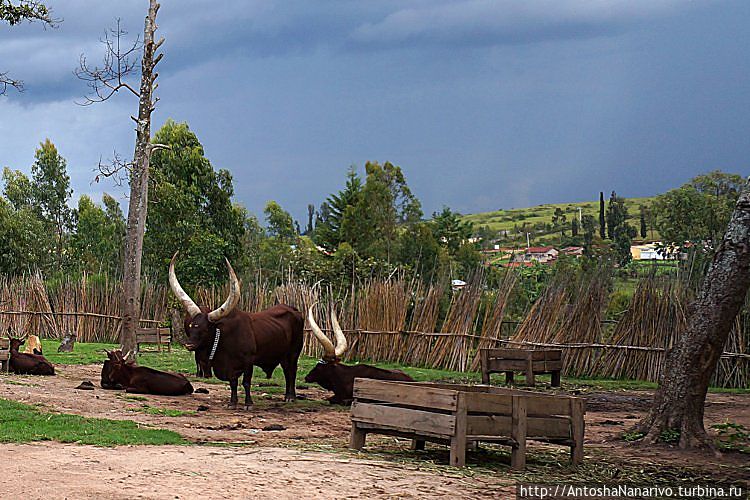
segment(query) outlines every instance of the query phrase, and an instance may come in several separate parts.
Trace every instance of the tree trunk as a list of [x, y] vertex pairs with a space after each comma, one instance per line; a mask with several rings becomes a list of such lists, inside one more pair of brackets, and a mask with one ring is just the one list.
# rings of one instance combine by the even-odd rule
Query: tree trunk
[[703, 421], [705, 400], [710, 380], [714, 373], [735, 318], [744, 302], [750, 283], [750, 181], [742, 190], [722, 241], [705, 276], [698, 296], [692, 305], [686, 329], [668, 355], [659, 388], [656, 392], [650, 414], [638, 424], [638, 429], [645, 434], [644, 441], [651, 443], [665, 439], [665, 432], [679, 432], [679, 443], [681, 448], [700, 447], [714, 447], [705, 430]]
[[133, 165], [130, 177], [130, 193], [125, 248], [123, 286], [123, 317], [120, 341], [123, 352], [136, 356], [136, 337], [135, 333], [140, 321], [140, 300], [142, 251], [148, 203], [148, 185], [151, 150], [150, 140], [151, 114], [154, 109], [153, 93], [156, 75], [153, 70], [160, 57], [154, 58], [154, 54], [163, 41], [154, 42], [154, 34], [157, 28], [156, 20], [159, 4], [154, 0], [150, 0], [149, 9], [144, 28], [144, 48], [142, 62], [139, 109], [136, 129], [137, 133]]

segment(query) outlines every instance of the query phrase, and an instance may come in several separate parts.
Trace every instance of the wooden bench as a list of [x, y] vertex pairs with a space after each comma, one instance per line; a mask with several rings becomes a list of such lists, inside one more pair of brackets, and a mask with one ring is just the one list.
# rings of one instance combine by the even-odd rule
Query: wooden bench
[[[171, 329], [167, 327], [161, 327], [157, 328], [138, 328], [136, 331], [137, 352], [161, 352], [163, 347], [166, 346], [168, 352], [171, 352], [171, 346], [172, 336]], [[157, 350], [141, 351], [141, 344], [154, 344], [157, 346]]]
[[481, 349], [480, 353], [482, 376], [482, 381], [485, 385], [490, 383], [490, 374], [504, 372], [506, 376], [506, 384], [513, 383], [515, 371], [525, 372], [525, 383], [529, 386], [535, 386], [535, 375], [549, 373], [551, 374], [551, 386], [560, 387], [560, 373], [563, 365], [562, 350], [556, 349], [545, 349], [535, 350], [500, 348], [498, 349]]
[[0, 367], [9, 373], [9, 366], [10, 354], [9, 347], [10, 343], [9, 339], [5, 338], [0, 338]]
[[576, 397], [548, 395], [525, 391], [488, 386], [474, 386], [455, 384], [383, 381], [357, 378], [354, 387], [354, 401], [351, 408], [352, 427], [349, 448], [359, 450], [364, 446], [367, 433], [393, 435], [412, 439], [412, 449], [424, 449], [425, 440], [450, 445], [450, 465], [464, 466], [467, 446], [481, 442], [497, 442], [512, 446], [511, 465], [514, 469], [525, 469], [526, 443], [528, 439], [569, 446], [572, 464], [579, 464], [583, 458], [584, 424], [584, 400]]

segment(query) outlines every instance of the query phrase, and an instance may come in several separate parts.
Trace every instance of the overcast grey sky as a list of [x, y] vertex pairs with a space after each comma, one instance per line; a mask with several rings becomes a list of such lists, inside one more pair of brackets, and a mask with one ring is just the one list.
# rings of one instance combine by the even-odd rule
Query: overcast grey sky
[[[346, 168], [373, 160], [400, 165], [428, 215], [446, 205], [465, 213], [551, 202], [594, 200], [600, 190], [630, 197], [652, 195], [680, 185], [694, 175], [717, 168], [747, 175], [750, 171], [750, 1], [588, 0], [526, 0], [230, 1], [164, 0], [159, 15], [159, 34], [165, 37], [154, 131], [168, 118], [190, 123], [215, 168], [227, 168], [234, 174], [236, 199], [260, 216], [266, 200], [275, 199], [299, 219], [304, 219], [308, 202], [317, 205], [344, 185]], [[75, 105], [88, 90], [72, 73], [82, 52], [93, 62], [103, 54], [97, 39], [119, 18], [132, 35], [142, 32], [147, 1], [109, 2], [74, 0], [52, 0], [48, 3], [63, 22], [51, 31], [38, 25], [0, 26], [0, 69], [26, 81], [27, 92], [0, 98], [0, 165], [29, 172], [37, 144], [49, 136], [67, 160], [76, 195], [124, 194], [108, 181], [91, 185], [98, 159], [116, 152], [132, 156], [134, 134], [129, 116], [137, 113], [137, 101], [129, 94], [88, 108]]]

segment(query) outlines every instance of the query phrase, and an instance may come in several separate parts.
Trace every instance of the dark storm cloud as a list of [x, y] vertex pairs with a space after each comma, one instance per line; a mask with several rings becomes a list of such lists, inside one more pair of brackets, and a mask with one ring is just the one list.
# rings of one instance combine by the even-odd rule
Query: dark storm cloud
[[[456, 48], [466, 48], [510, 44], [521, 44], [558, 39], [580, 39], [617, 33], [645, 19], [665, 14], [674, 8], [674, 2], [661, 0], [646, 2], [613, 0], [593, 2], [574, 0], [523, 2], [502, 0], [374, 2], [308, 1], [226, 1], [219, 3], [193, 0], [176, 2], [163, 2], [159, 34], [168, 40], [164, 48], [170, 52], [159, 70], [165, 75], [214, 60], [238, 58], [279, 57], [312, 52], [322, 47], [335, 52], [360, 49], [377, 50], [420, 47], [428, 51], [432, 45]], [[125, 39], [132, 41], [141, 32], [145, 8], [140, 2], [118, 2], [115, 9], [112, 3], [75, 0], [50, 2], [55, 15], [63, 20], [56, 29], [44, 29], [38, 24], [24, 25], [0, 32], [0, 57], [4, 70], [23, 77], [28, 87], [34, 89], [34, 98], [11, 94], [12, 99], [54, 100], [80, 97], [86, 86], [72, 75], [82, 53], [92, 65], [102, 60], [103, 48], [98, 42], [106, 31], [115, 27], [117, 17], [130, 36]]]
[[[259, 214], [268, 199], [276, 199], [296, 217], [304, 217], [307, 203], [317, 204], [343, 185], [348, 165], [389, 160], [403, 167], [409, 183], [428, 214], [445, 204], [465, 212], [537, 203], [596, 198], [600, 190], [615, 190], [627, 196], [650, 195], [681, 184], [695, 174], [715, 168], [747, 173], [750, 90], [749, 2], [693, 2], [625, 0], [451, 1], [436, 0], [330, 1], [162, 1], [159, 34], [165, 38], [154, 130], [168, 118], [189, 122], [215, 166], [233, 171], [237, 199]], [[93, 62], [102, 56], [97, 41], [118, 16], [132, 35], [141, 32], [147, 2], [51, 1], [62, 22], [58, 29], [44, 30], [39, 25], [0, 26], [0, 67], [27, 81], [27, 92], [0, 99], [0, 164], [28, 170], [39, 142], [50, 136], [67, 160], [77, 194], [112, 190], [91, 182], [98, 158], [133, 152], [133, 128], [129, 118], [138, 104], [127, 94], [105, 104], [83, 108], [73, 104], [87, 89], [72, 73], [82, 52]]]

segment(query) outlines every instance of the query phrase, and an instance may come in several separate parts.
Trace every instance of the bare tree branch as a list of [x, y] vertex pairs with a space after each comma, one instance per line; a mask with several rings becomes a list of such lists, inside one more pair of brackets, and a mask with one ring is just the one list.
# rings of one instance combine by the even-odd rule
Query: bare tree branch
[[133, 168], [133, 162], [125, 160], [120, 154], [115, 151], [113, 151], [113, 157], [104, 162], [100, 157], [97, 168], [95, 169], [98, 173], [92, 182], [98, 183], [101, 178], [111, 178], [116, 186], [122, 186], [128, 179]]
[[22, 81], [13, 79], [14, 78], [9, 77], [7, 72], [2, 72], [4, 73], [0, 73], [0, 96], [5, 95], [9, 87], [15, 88], [19, 92], [23, 92], [24, 89]]
[[100, 41], [105, 47], [105, 52], [102, 66], [90, 67], [85, 55], [80, 56], [79, 66], [74, 72], [78, 78], [86, 82], [91, 91], [90, 96], [84, 97], [84, 102], [79, 102], [80, 105], [88, 105], [98, 102], [106, 101], [119, 91], [123, 89], [127, 90], [137, 97], [141, 95], [126, 81], [128, 77], [136, 76], [139, 59], [136, 54], [142, 48], [139, 35], [134, 42], [125, 49], [120, 45], [127, 33], [120, 25], [120, 19], [118, 19], [116, 28], [108, 30]]

